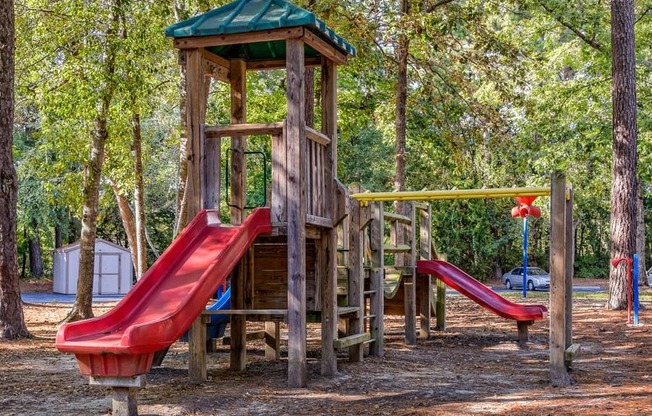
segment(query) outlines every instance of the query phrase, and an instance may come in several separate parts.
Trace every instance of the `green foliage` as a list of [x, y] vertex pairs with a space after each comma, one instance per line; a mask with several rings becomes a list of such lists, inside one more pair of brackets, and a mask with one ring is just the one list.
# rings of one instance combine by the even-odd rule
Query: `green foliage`
[[[604, 275], [609, 254], [609, 203], [611, 156], [611, 68], [608, 2], [545, 0], [454, 1], [429, 9], [438, 2], [411, 3], [411, 15], [401, 17], [396, 1], [301, 1], [358, 49], [358, 56], [338, 69], [338, 176], [343, 183], [357, 182], [373, 191], [392, 189], [395, 160], [396, 46], [400, 34], [409, 37], [407, 125], [408, 190], [548, 185], [550, 171], [564, 169], [575, 190], [576, 272], [580, 277]], [[131, 118], [135, 112], [142, 119], [148, 231], [159, 252], [168, 245], [173, 234], [179, 154], [179, 72], [176, 53], [163, 35], [164, 26], [222, 4], [177, 0], [171, 3], [118, 1], [121, 32], [114, 39], [118, 53], [115, 79], [102, 80], [102, 30], [115, 11], [102, 2], [26, 0], [16, 3], [17, 63], [15, 154], [20, 183], [19, 228], [31, 230], [35, 220], [46, 252], [53, 246], [53, 226], [62, 223], [62, 211], [80, 217], [81, 189], [98, 93], [103, 82], [114, 82], [116, 94], [110, 110], [105, 176], [131, 199], [134, 179], [131, 149]], [[433, 204], [433, 228], [438, 249], [474, 276], [487, 277], [521, 262], [522, 223], [509, 215], [513, 200], [440, 201]], [[647, 209], [652, 205], [652, 91], [652, 23], [647, 2], [636, 2], [638, 20], [636, 24], [639, 116], [639, 171]], [[248, 72], [247, 121], [261, 123], [281, 121], [286, 116], [284, 71]], [[544, 209], [543, 217], [531, 223], [530, 262], [547, 268], [549, 229], [548, 199], [542, 198], [536, 203]], [[124, 241], [112, 192], [104, 186], [99, 233], [115, 241]], [[213, 82], [207, 112], [207, 124], [229, 124], [229, 86]], [[264, 167], [259, 156], [248, 156], [248, 204], [261, 203], [264, 171], [269, 185], [270, 162]], [[251, 137], [247, 148], [270, 155], [269, 138]], [[320, 110], [317, 102], [314, 124], [320, 125]], [[652, 232], [650, 214], [646, 211], [648, 235]], [[230, 141], [222, 140], [224, 155]]]

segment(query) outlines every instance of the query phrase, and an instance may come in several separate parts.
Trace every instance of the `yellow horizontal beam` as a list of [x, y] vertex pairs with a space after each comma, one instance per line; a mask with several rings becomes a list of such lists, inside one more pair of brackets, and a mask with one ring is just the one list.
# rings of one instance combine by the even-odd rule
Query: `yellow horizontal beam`
[[427, 191], [382, 192], [369, 192], [352, 194], [351, 197], [363, 203], [375, 201], [394, 201], [417, 200], [438, 200], [461, 199], [496, 198], [505, 198], [521, 196], [550, 196], [550, 187], [531, 187], [529, 188], [504, 188], [482, 189], [449, 190]]

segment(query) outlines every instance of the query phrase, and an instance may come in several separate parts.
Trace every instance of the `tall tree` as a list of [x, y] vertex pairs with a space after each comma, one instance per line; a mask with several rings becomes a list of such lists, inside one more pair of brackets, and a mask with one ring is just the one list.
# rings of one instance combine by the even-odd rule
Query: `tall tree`
[[99, 87], [91, 135], [91, 145], [89, 159], [85, 168], [85, 175], [83, 189], [83, 195], [82, 228], [80, 240], [80, 256], [79, 273], [76, 298], [72, 309], [65, 320], [71, 321], [93, 317], [92, 306], [92, 295], [94, 271], [95, 241], [97, 229], [97, 217], [99, 202], [99, 194], [101, 178], [105, 155], [105, 147], [109, 134], [108, 128], [110, 107], [115, 89], [115, 82], [114, 77], [116, 72], [115, 63], [118, 44], [116, 40], [121, 19], [120, 0], [116, 0], [102, 4], [110, 11], [109, 23], [100, 39], [103, 41]]
[[[611, 5], [612, 74], [612, 101], [613, 105], [612, 158], [611, 213], [611, 258], [630, 257], [636, 252], [637, 185], [636, 170], [637, 161], [636, 76], [634, 30], [634, 0], [612, 0]], [[611, 270], [609, 282], [609, 297], [607, 306], [611, 309], [624, 309], [627, 305], [627, 281], [625, 268], [619, 267]]]
[[24, 321], [20, 292], [17, 259], [16, 217], [17, 191], [17, 179], [13, 161], [14, 84], [14, 59], [15, 53], [14, 40], [15, 36], [14, 15], [14, 0], [0, 0], [0, 7], [0, 80], [0, 209], [3, 213], [0, 217], [0, 338], [13, 339], [30, 336]]

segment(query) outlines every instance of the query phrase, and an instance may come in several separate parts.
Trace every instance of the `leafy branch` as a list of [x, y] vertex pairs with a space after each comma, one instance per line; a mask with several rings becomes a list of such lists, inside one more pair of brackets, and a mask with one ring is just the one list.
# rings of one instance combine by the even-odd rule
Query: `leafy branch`
[[556, 12], [542, 0], [536, 0], [543, 8], [547, 12], [559, 23], [563, 26], [570, 30], [577, 36], [581, 39], [591, 47], [601, 52], [605, 52], [604, 46], [599, 43], [595, 40], [595, 35], [589, 37], [589, 35], [585, 33], [578, 28], [572, 25]]

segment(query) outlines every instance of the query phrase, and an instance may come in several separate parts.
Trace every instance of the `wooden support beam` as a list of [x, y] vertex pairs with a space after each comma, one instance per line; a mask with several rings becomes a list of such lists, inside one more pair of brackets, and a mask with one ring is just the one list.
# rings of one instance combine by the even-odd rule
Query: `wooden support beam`
[[317, 51], [325, 58], [331, 61], [335, 64], [345, 64], [348, 58], [347, 54], [335, 48], [327, 42], [320, 37], [313, 33], [309, 30], [305, 30], [303, 38], [306, 44], [307, 44]]
[[562, 172], [556, 171], [552, 173], [551, 188], [551, 220], [550, 269], [551, 282], [550, 289], [550, 335], [549, 339], [550, 369], [550, 378], [552, 386], [566, 386], [571, 384], [571, 379], [568, 373], [565, 362], [567, 311], [567, 302], [566, 263], [566, 211], [566, 181], [565, 176]]
[[203, 168], [204, 176], [202, 193], [203, 197], [203, 208], [208, 209], [219, 209], [221, 184], [221, 141], [219, 138], [215, 140], [206, 140], [206, 135], [202, 133], [203, 147], [205, 151]]
[[[304, 31], [304, 27], [290, 27], [292, 28], [273, 29], [269, 30], [244, 33], [228, 34], [194, 37], [186, 37], [174, 39], [174, 47], [178, 49], [187, 49], [219, 46], [261, 42], [266, 41], [272, 41], [296, 38], [303, 36]], [[286, 58], [289, 60], [289, 56]]]
[[417, 256], [416, 243], [416, 222], [414, 201], [406, 202], [409, 221], [405, 228], [404, 237], [410, 248], [409, 254], [407, 257], [407, 264], [410, 268], [410, 273], [403, 276], [404, 282], [404, 291], [405, 331], [405, 340], [407, 345], [416, 345], [416, 339], [416, 260]]
[[204, 72], [209, 75], [213, 76], [216, 80], [228, 83], [230, 83], [230, 64], [228, 60], [212, 53], [212, 52], [202, 49], [202, 53]]
[[[419, 338], [424, 339], [428, 339], [430, 335], [430, 330], [432, 291], [432, 276], [428, 274], [418, 276], [420, 289], [418, 294], [420, 307], [419, 314], [420, 321]], [[428, 204], [415, 204], [415, 208], [419, 208], [419, 225], [420, 259], [425, 260], [430, 260], [432, 255], [431, 249], [432, 239], [431, 206]]]
[[[239, 314], [232, 314], [230, 322], [231, 337], [230, 360], [230, 369], [234, 371], [244, 371], [246, 367], [246, 316]], [[246, 273], [245, 268], [247, 263], [246, 259], [247, 254], [235, 268], [231, 276], [231, 306], [235, 309], [240, 309], [244, 308], [245, 286], [245, 277]]]
[[[358, 316], [349, 320], [348, 332], [348, 336], [362, 333], [364, 329], [364, 313], [360, 313], [364, 307], [364, 282], [362, 248], [362, 233], [359, 226], [360, 208], [360, 203], [352, 198], [348, 198], [349, 216], [349, 231], [348, 235], [349, 239], [348, 244], [349, 249], [348, 256], [349, 263], [348, 268], [348, 302], [349, 306], [354, 307], [358, 310]], [[363, 359], [363, 343], [358, 343], [352, 345], [349, 349], [349, 360], [352, 362], [361, 362]], [[372, 336], [369, 332], [369, 340]], [[352, 189], [352, 191], [357, 191], [357, 189]]]
[[336, 208], [335, 190], [337, 129], [336, 98], [336, 68], [330, 60], [322, 63], [322, 132], [306, 127], [306, 137], [326, 148], [323, 163], [323, 182], [313, 185], [323, 189], [324, 199], [323, 203], [325, 220], [330, 223], [330, 228], [322, 230], [321, 242], [320, 246], [323, 256], [321, 279], [322, 344], [321, 375], [332, 376], [337, 375], [337, 356], [334, 347], [334, 341], [337, 337], [338, 318], [337, 313], [337, 231], [333, 224]]
[[[252, 71], [261, 70], [282, 69], [286, 68], [286, 59], [275, 59], [277, 60], [257, 61], [249, 61], [247, 64], [247, 69]], [[321, 57], [306, 57], [305, 60], [305, 66], [310, 67], [321, 66]]]
[[280, 326], [279, 322], [266, 321], [265, 324], [264, 338], [265, 340], [265, 358], [268, 360], [280, 361]]
[[565, 364], [567, 368], [570, 368], [575, 357], [578, 356], [581, 351], [581, 344], [571, 344], [565, 351]]
[[196, 216], [201, 209], [201, 194], [202, 162], [201, 158], [203, 153], [201, 135], [205, 117], [206, 100], [205, 93], [204, 77], [202, 67], [202, 51], [198, 49], [192, 49], [186, 52], [186, 118], [189, 153], [186, 189], [186, 201], [187, 217], [189, 221]]
[[271, 165], [272, 163], [271, 181], [272, 195], [270, 203], [271, 209], [271, 220], [273, 224], [286, 223], [287, 219], [287, 179], [286, 170], [287, 162], [285, 133], [286, 129], [284, 128], [282, 133], [273, 135], [271, 141]]
[[[206, 103], [208, 91], [204, 76], [203, 64], [203, 49], [191, 49], [186, 52], [186, 118], [189, 155], [185, 199], [188, 222], [197, 215], [206, 203], [205, 199], [206, 185], [204, 181], [205, 153], [204, 145], [205, 141], [202, 135], [205, 122]], [[192, 336], [192, 330], [189, 342], [190, 353], [189, 364], [189, 379], [194, 382], [202, 382], [206, 380], [205, 365], [204, 357], [200, 355], [201, 348], [205, 348], [205, 330], [203, 343], [200, 335], [195, 330], [195, 336]], [[200, 316], [193, 325], [203, 326]]]
[[319, 144], [323, 146], [328, 146], [331, 142], [331, 140], [328, 135], [306, 126], [306, 137], [310, 140]]
[[343, 348], [358, 346], [362, 347], [363, 343], [367, 342], [367, 341], [371, 340], [371, 335], [368, 331], [363, 333], [360, 333], [352, 335], [347, 336], [343, 338], [336, 339], [334, 342], [334, 348], [338, 349]]
[[395, 245], [389, 244], [385, 244], [384, 247], [384, 252], [388, 254], [410, 253], [411, 251], [411, 246], [406, 244], [401, 244]]
[[305, 162], [305, 125], [304, 42], [297, 39], [288, 39], [286, 43], [287, 71], [287, 117], [286, 121], [287, 181], [288, 291], [288, 385], [293, 388], [307, 386], [306, 351], [307, 347], [306, 320], [306, 252], [305, 242], [306, 228]]
[[206, 355], [207, 351], [206, 326], [208, 318], [201, 315], [191, 324], [189, 335], [189, 378], [191, 383], [201, 384], [207, 380]]
[[373, 219], [370, 225], [371, 238], [370, 239], [372, 253], [371, 258], [372, 267], [370, 279], [370, 290], [372, 291], [370, 301], [370, 313], [373, 317], [370, 320], [370, 330], [373, 341], [370, 347], [370, 354], [380, 357], [384, 356], [384, 324], [383, 320], [384, 316], [384, 246], [383, 242], [384, 234], [384, 211], [383, 202], [378, 202], [371, 205]]
[[389, 212], [385, 212], [384, 215], [385, 221], [396, 221], [405, 224], [409, 225], [411, 222], [411, 218], [408, 216], [403, 215]]
[[[435, 330], [440, 331], [444, 331], [446, 328], [446, 286], [444, 282], [437, 278], [435, 282], [436, 286], [436, 300], [435, 307], [436, 323]], [[447, 260], [447, 256], [445, 253], [441, 253], [438, 259], [445, 261]], [[434, 244], [431, 248], [432, 252], [434, 252]]]
[[[245, 159], [246, 143], [246, 136], [238, 135], [232, 135], [231, 140], [231, 147], [230, 204], [231, 224], [238, 225], [244, 221], [245, 215], [244, 208], [246, 204], [246, 163]], [[230, 120], [231, 124], [243, 124], [247, 122], [246, 101], [246, 61], [238, 59], [234, 59], [230, 61], [231, 83], [231, 113]]]
[[243, 123], [218, 126], [207, 126], [205, 129], [206, 138], [232, 137], [235, 136], [263, 135], [278, 135], [282, 134], [284, 122], [275, 122], [273, 123]]

